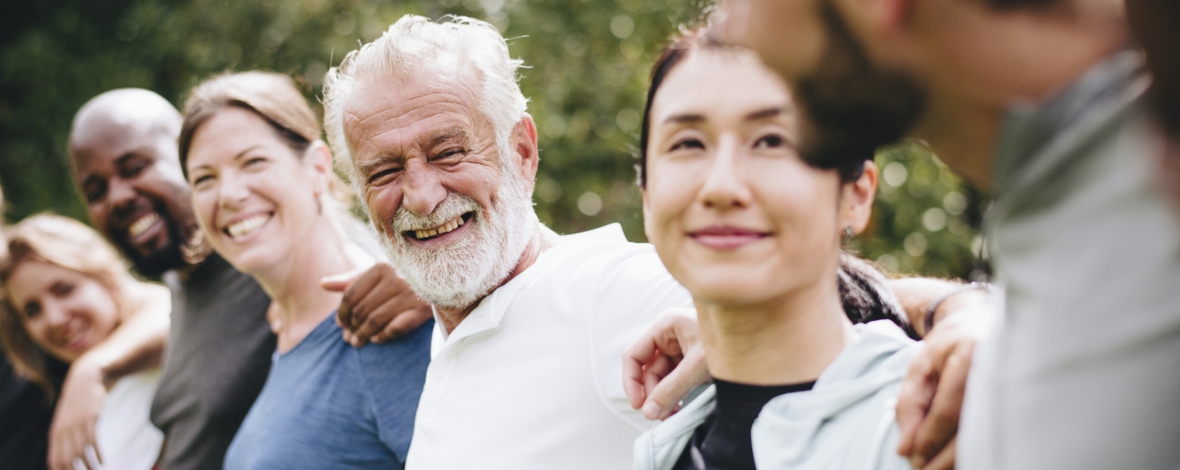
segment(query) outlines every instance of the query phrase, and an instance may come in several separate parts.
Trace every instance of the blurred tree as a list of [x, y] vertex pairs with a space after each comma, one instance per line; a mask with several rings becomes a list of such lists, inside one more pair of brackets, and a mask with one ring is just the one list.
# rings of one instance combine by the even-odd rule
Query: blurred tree
[[[15, 220], [47, 209], [85, 219], [85, 213], [68, 175], [66, 140], [72, 116], [85, 101], [102, 91], [122, 87], [148, 87], [180, 106], [189, 87], [218, 72], [263, 69], [293, 75], [313, 101], [319, 96], [324, 72], [360, 43], [372, 40], [401, 15], [411, 12], [436, 18], [449, 13], [485, 18], [509, 37], [512, 54], [526, 60], [522, 86], [539, 129], [542, 160], [535, 197], [540, 218], [558, 232], [571, 233], [618, 221], [632, 240], [644, 240], [633, 159], [649, 69], [656, 53], [678, 26], [697, 20], [706, 0], [448, 0], [393, 2], [389, 0], [260, 0], [240, 3], [223, 0], [47, 0], [40, 2], [5, 2], [0, 8], [0, 180], [10, 200], [8, 219]], [[977, 195], [967, 190], [920, 145], [905, 145], [883, 152], [879, 159], [884, 177], [873, 226], [851, 246], [890, 270], [966, 277], [973, 266], [971, 247], [978, 218]]]

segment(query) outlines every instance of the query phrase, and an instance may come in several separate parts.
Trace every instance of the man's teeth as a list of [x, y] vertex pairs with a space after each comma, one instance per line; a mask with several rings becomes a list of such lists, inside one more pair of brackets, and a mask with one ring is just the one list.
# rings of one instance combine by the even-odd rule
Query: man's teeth
[[464, 222], [462, 217], [458, 217], [440, 226], [433, 229], [421, 230], [414, 230], [414, 237], [420, 240], [448, 233], [460, 227]]
[[159, 220], [159, 215], [155, 213], [151, 213], [141, 217], [131, 224], [128, 229], [128, 233], [131, 238], [137, 237], [145, 232]]
[[234, 238], [238, 238], [253, 232], [268, 222], [273, 217], [269, 214], [261, 214], [230, 224], [226, 229], [227, 233]]

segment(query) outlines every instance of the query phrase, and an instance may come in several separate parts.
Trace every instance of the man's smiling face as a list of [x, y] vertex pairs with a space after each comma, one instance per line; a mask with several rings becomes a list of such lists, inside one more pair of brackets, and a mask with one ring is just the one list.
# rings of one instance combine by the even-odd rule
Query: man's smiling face
[[74, 164], [74, 177], [85, 199], [94, 224], [130, 259], [139, 272], [147, 276], [156, 276], [183, 265], [182, 248], [194, 232], [195, 222], [188, 201], [189, 191], [179, 167], [176, 146], [177, 137], [169, 125], [154, 125], [146, 119], [130, 120], [98, 111], [79, 123], [72, 137], [70, 153]]
[[435, 305], [448, 308], [464, 308], [493, 290], [511, 273], [531, 235], [527, 221], [532, 209], [528, 190], [532, 183], [524, 179], [509, 146], [498, 146], [490, 122], [478, 112], [475, 80], [449, 80], [443, 83], [412, 79], [358, 89], [344, 107], [344, 132], [349, 145], [361, 195], [372, 220], [393, 261], [418, 294]]

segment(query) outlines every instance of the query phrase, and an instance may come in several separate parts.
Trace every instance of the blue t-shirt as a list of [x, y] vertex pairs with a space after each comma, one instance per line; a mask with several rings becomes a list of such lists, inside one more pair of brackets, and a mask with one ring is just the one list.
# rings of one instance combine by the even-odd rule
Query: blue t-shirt
[[413, 431], [413, 423], [429, 360], [433, 321], [428, 322], [401, 338], [382, 344], [371, 344], [358, 349], [346, 344], [332, 314], [289, 352], [275, 355], [264, 386], [237, 433], [225, 458], [225, 469], [230, 470], [349, 469], [403, 468]]

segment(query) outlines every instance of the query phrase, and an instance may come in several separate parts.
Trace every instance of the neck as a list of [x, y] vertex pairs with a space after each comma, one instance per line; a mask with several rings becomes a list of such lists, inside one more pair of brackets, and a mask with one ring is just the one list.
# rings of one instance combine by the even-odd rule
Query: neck
[[372, 262], [366, 255], [330, 223], [317, 224], [302, 240], [299, 247], [285, 257], [282, 262], [261, 272], [251, 273], [274, 303], [277, 322], [273, 322], [272, 327], [278, 337], [279, 351], [284, 352], [295, 346], [338, 307], [342, 297], [341, 293], [329, 292], [321, 287], [322, 277], [345, 273]]
[[1068, 2], [1062, 9], [997, 11], [980, 2], [934, 2], [925, 14], [917, 14], [914, 21], [915, 33], [920, 39], [922, 55], [928, 59], [921, 67], [925, 69], [924, 78], [931, 91], [928, 111], [915, 130], [915, 137], [926, 140], [948, 166], [974, 184], [985, 187], [991, 184], [994, 153], [1006, 112], [1013, 103], [1044, 101], [1070, 84], [1127, 43], [1128, 37], [1117, 2], [1106, 1]]
[[754, 385], [778, 385], [815, 381], [846, 347], [856, 341], [858, 336], [843, 311], [835, 281], [821, 285], [812, 286], [762, 304], [741, 306], [696, 302], [702, 342], [705, 348], [707, 365], [711, 375], [722, 380]]
[[[487, 295], [506, 284], [532, 266], [543, 252], [557, 243], [558, 235], [550, 229], [537, 222], [535, 230], [520, 259], [508, 276], [493, 289]], [[466, 307], [450, 309], [436, 306], [435, 310], [440, 321], [449, 335], [473, 310], [487, 296], [485, 295]]]

